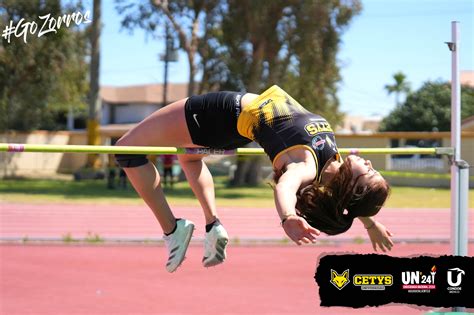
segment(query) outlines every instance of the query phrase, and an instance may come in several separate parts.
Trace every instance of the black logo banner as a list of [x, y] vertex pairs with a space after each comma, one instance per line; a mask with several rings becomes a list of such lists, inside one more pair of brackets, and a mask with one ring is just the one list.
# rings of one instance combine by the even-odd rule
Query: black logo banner
[[403, 258], [374, 254], [346, 254], [342, 255], [326, 255], [320, 258], [316, 272], [315, 279], [319, 287], [321, 306], [346, 306], [356, 308], [368, 306], [379, 306], [390, 303], [414, 304], [420, 306], [443, 307], [474, 307], [474, 299], [472, 293], [474, 289], [474, 257], [456, 256], [442, 256], [438, 257], [422, 256]]

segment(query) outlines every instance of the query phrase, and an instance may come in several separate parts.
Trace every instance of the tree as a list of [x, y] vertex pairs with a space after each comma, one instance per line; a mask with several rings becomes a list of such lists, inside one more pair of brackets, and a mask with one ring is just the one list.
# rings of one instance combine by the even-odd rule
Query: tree
[[[202, 69], [199, 93], [215, 90], [226, 90], [247, 91], [257, 93], [273, 84], [280, 85], [309, 109], [323, 115], [334, 125], [341, 121], [342, 115], [338, 110], [337, 85], [340, 79], [336, 57], [339, 46], [341, 34], [351, 20], [361, 9], [360, 1], [356, 0], [282, 0], [264, 1], [236, 0], [192, 1], [188, 0], [170, 1], [156, 1], [146, 4], [136, 4], [126, 0], [117, 0], [119, 12], [125, 16], [122, 23], [128, 30], [137, 27], [143, 28], [155, 37], [157, 28], [163, 25], [163, 19], [167, 19], [171, 22], [180, 41], [180, 47], [187, 52], [190, 66], [190, 87], [194, 85], [195, 74]], [[248, 162], [239, 162], [239, 166], [247, 165], [247, 171], [241, 172], [242, 167], [238, 168], [237, 182], [256, 183], [259, 179], [261, 161], [258, 157]]]
[[350, 1], [310, 1], [300, 0], [295, 5], [295, 15], [294, 19], [296, 26], [290, 42], [290, 50], [294, 51], [297, 62], [296, 66], [290, 65], [290, 71], [284, 86], [297, 100], [307, 108], [324, 116], [334, 126], [342, 121], [343, 116], [339, 109], [339, 101], [337, 97], [337, 85], [341, 79], [337, 58], [342, 34], [347, 28], [354, 17], [359, 14], [362, 9], [361, 2], [356, 0]]
[[[275, 74], [279, 65], [286, 57], [279, 58], [278, 54], [287, 40], [283, 26], [281, 32], [281, 36], [275, 31], [281, 23], [280, 22], [284, 15], [285, 1], [254, 1], [246, 0], [240, 1], [228, 0], [228, 10], [223, 12], [222, 33], [218, 41], [223, 50], [219, 58], [222, 65], [221, 70], [225, 69], [227, 76], [217, 86], [221, 89], [225, 89], [257, 93], [272, 84], [276, 84], [279, 78]], [[238, 186], [246, 184], [255, 185], [261, 181], [264, 158], [260, 156], [248, 157], [237, 156], [237, 167], [231, 185]]]
[[[99, 132], [100, 118], [101, 102], [99, 94], [99, 80], [100, 58], [100, 45], [101, 23], [101, 0], [93, 0], [93, 20], [91, 28], [90, 37], [91, 48], [90, 53], [91, 57], [90, 68], [89, 113], [88, 114], [87, 126], [88, 145], [100, 145], [100, 130]], [[98, 154], [88, 154], [87, 167], [98, 168], [100, 162]]]
[[[409, 95], [404, 103], [394, 109], [381, 123], [380, 131], [450, 131], [451, 113], [451, 87], [449, 83], [439, 82], [425, 82], [421, 88]], [[474, 115], [474, 88], [467, 86], [461, 86], [461, 119]]]
[[[335, 126], [342, 120], [342, 115], [338, 109], [339, 104], [336, 94], [340, 77], [336, 57], [339, 48], [340, 36], [351, 20], [361, 9], [360, 1], [311, 1], [307, 0], [277, 1], [228, 0], [223, 13], [222, 30], [217, 37], [221, 53], [216, 56], [221, 59], [211, 63], [216, 71], [216, 75], [209, 75], [209, 82], [202, 82], [218, 88], [253, 92], [257, 93], [273, 84], [278, 84], [308, 109], [324, 116]], [[254, 184], [260, 180], [261, 158], [256, 157], [245, 160], [239, 159], [234, 184]], [[216, 47], [211, 43], [207, 47]]]
[[198, 48], [203, 38], [208, 36], [206, 31], [208, 26], [214, 24], [214, 19], [219, 17], [217, 11], [222, 1], [218, 0], [176, 0], [172, 1], [162, 0], [153, 0], [143, 3], [127, 0], [116, 0], [116, 7], [119, 14], [123, 15], [122, 26], [131, 31], [135, 28], [142, 28], [150, 35], [155, 38], [163, 37], [166, 22], [170, 23], [174, 30], [173, 36], [178, 40], [180, 48], [186, 52], [188, 59], [189, 69], [188, 92], [189, 96], [197, 92], [196, 77], [198, 70]]
[[361, 11], [360, 1], [340, 1], [278, 0], [272, 1], [228, 0], [226, 6], [221, 6], [222, 26], [216, 26], [209, 41], [202, 45], [201, 56], [215, 55], [206, 59], [207, 63], [202, 65], [205, 78], [202, 84], [210, 89], [230, 89], [257, 93], [272, 84], [279, 84], [308, 109], [319, 113], [326, 117], [331, 123], [336, 124], [342, 120], [342, 116], [338, 109], [337, 84], [340, 80], [339, 69], [336, 58], [340, 42], [340, 37], [354, 16]]
[[[178, 0], [172, 1], [154, 0], [143, 3], [126, 0], [116, 0], [116, 8], [123, 17], [122, 22], [123, 27], [131, 31], [136, 28], [141, 28], [154, 38], [163, 38], [165, 22], [170, 22], [174, 29], [174, 36], [178, 38], [181, 47], [188, 54], [190, 94], [222, 89], [258, 92], [272, 84], [277, 83], [286, 89], [306, 107], [325, 115], [334, 124], [338, 124], [343, 116], [338, 112], [337, 85], [340, 79], [336, 56], [339, 48], [340, 36], [352, 19], [361, 9], [360, 0], [278, 0], [270, 1], [232, 0]], [[202, 76], [199, 89], [195, 88], [196, 77], [200, 69]]]
[[[27, 36], [25, 44], [22, 37], [11, 36], [9, 43], [6, 38], [2, 38], [0, 49], [0, 131], [11, 130], [60, 129], [56, 119], [68, 111], [68, 106], [72, 105], [76, 111], [84, 112], [85, 108], [84, 95], [87, 91], [85, 57], [86, 51], [85, 30], [73, 24], [69, 27], [62, 27], [55, 33], [49, 33], [39, 38], [33, 35]], [[40, 26], [44, 22], [37, 17], [49, 14], [55, 17], [83, 9], [81, 3], [69, 4], [62, 7], [60, 0], [38, 1], [26, 1], [0, 0], [0, 18], [3, 26], [11, 22], [16, 26], [22, 18], [26, 21], [34, 21]]]
[[394, 83], [390, 85], [390, 84], [385, 85], [384, 87], [387, 91], [388, 95], [395, 94], [396, 106], [400, 106], [400, 96], [402, 93], [409, 94], [411, 89], [409, 84], [406, 80], [406, 76], [402, 72], [398, 72], [393, 75]]

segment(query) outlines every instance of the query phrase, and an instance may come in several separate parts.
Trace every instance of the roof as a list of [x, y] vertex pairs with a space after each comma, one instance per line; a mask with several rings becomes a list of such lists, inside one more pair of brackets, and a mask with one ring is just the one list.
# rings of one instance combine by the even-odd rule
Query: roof
[[370, 117], [354, 115], [345, 115], [342, 126], [338, 126], [336, 131], [343, 133], [352, 133], [369, 132], [373, 132], [377, 131], [377, 130], [382, 119], [383, 118], [374, 116]]
[[467, 85], [473, 87], [474, 87], [474, 71], [460, 71], [460, 81], [461, 85]]
[[461, 129], [464, 131], [474, 131], [474, 115], [469, 117], [468, 117], [464, 119], [461, 123]]
[[[163, 102], [163, 84], [146, 84], [148, 85], [124, 86], [120, 87], [112, 86], [102, 86], [100, 89], [100, 96], [102, 100], [110, 104], [137, 103], [160, 104]], [[188, 96], [188, 83], [174, 83], [168, 85], [167, 103], [173, 102]]]

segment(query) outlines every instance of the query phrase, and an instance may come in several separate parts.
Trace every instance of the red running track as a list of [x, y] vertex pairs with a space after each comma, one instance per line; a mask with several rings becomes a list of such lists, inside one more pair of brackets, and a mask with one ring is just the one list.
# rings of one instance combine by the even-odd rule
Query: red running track
[[[34, 314], [53, 315], [158, 314], [367, 314], [424, 314], [430, 309], [396, 304], [375, 308], [354, 309], [337, 307], [325, 308], [319, 306], [318, 289], [313, 278], [318, 257], [322, 254], [353, 251], [360, 253], [368, 253], [372, 251], [368, 244], [357, 245], [351, 244], [330, 247], [324, 246], [258, 246], [254, 247], [230, 246], [227, 261], [222, 265], [206, 270], [201, 265], [202, 247], [191, 246], [188, 252], [188, 258], [176, 273], [168, 274], [164, 268], [167, 250], [160, 246], [70, 246], [0, 245], [0, 314], [5, 315]], [[441, 255], [450, 251], [448, 244], [400, 244], [390, 253], [398, 257], [425, 254]], [[470, 252], [474, 249], [471, 243]]]
[[[151, 211], [145, 205], [131, 206], [125, 206], [65, 204], [21, 204], [0, 202], [0, 239], [45, 238], [62, 239], [66, 234], [76, 238], [85, 238], [89, 234], [98, 234], [101, 238], [110, 239], [161, 239], [162, 233], [158, 224]], [[430, 241], [449, 241], [450, 235], [450, 209], [383, 209], [376, 217], [395, 234], [394, 240], [398, 242], [419, 240]], [[254, 208], [223, 207], [218, 210], [221, 219], [232, 239], [280, 240], [286, 237], [279, 224], [279, 220], [275, 210], [271, 208]], [[192, 220], [196, 223], [195, 239], [202, 238], [204, 233], [204, 221], [201, 209], [197, 207], [173, 207], [174, 215]], [[353, 227], [347, 232], [336, 237], [320, 236], [321, 241], [336, 240], [353, 240], [357, 238], [367, 239], [367, 234], [360, 222], [355, 222]], [[469, 238], [474, 241], [474, 213], [471, 208], [469, 218]]]

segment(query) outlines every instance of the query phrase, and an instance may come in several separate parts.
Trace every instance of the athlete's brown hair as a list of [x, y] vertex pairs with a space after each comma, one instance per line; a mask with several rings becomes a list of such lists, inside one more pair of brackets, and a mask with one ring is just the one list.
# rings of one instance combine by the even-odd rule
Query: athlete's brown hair
[[[372, 216], [378, 213], [389, 195], [390, 191], [390, 187], [385, 180], [375, 181], [367, 186], [357, 185], [359, 179], [363, 174], [355, 178], [353, 176], [350, 160], [346, 159], [337, 172], [327, 185], [321, 186], [316, 182], [301, 189], [297, 195], [297, 202], [296, 206], [297, 214], [302, 217], [313, 227], [329, 235], [334, 235], [343, 233], [350, 228], [355, 218], [360, 216], [365, 217]], [[280, 176], [276, 175], [276, 179]]]

